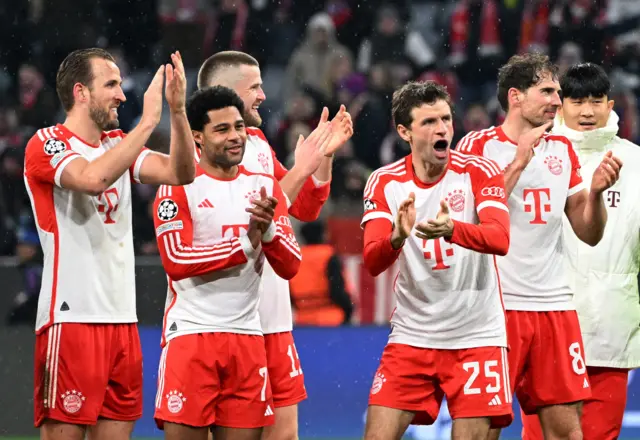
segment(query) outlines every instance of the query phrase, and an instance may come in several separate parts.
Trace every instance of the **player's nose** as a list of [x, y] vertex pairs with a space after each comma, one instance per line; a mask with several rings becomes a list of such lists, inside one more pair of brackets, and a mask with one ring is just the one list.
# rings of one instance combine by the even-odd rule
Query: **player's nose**
[[125, 95], [121, 87], [118, 87], [116, 94], [116, 100], [117, 98], [120, 102], [124, 102], [127, 100]]

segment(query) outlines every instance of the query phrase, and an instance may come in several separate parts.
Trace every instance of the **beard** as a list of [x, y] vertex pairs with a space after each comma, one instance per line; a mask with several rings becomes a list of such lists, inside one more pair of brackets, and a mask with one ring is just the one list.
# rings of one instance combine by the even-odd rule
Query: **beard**
[[213, 153], [211, 157], [211, 162], [224, 169], [228, 169], [241, 163], [244, 155], [245, 148], [243, 145], [242, 149], [242, 153], [238, 156], [230, 157], [224, 152], [220, 153]]
[[100, 130], [105, 131], [113, 130], [119, 128], [119, 123], [118, 119], [110, 120], [109, 115], [109, 110], [105, 110], [101, 108], [96, 106], [92, 106], [89, 110], [89, 114], [91, 119], [96, 125]]
[[262, 123], [262, 118], [253, 114], [254, 113], [250, 110], [246, 110], [244, 113], [243, 118], [247, 127], [259, 127]]

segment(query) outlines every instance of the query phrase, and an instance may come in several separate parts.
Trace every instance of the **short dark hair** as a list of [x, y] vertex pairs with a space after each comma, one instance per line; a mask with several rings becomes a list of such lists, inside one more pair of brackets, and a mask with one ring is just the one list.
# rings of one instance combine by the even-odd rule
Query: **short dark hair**
[[611, 88], [611, 83], [604, 69], [599, 65], [591, 63], [582, 63], [570, 67], [562, 77], [560, 81], [560, 85], [562, 90], [562, 98], [581, 99], [587, 98], [591, 96], [601, 98], [609, 95]]
[[506, 111], [509, 110], [508, 93], [511, 88], [515, 88], [523, 92], [535, 85], [539, 83], [543, 76], [548, 73], [554, 78], [557, 78], [558, 72], [557, 66], [552, 63], [547, 55], [533, 52], [521, 55], [515, 55], [510, 58], [506, 64], [499, 69], [497, 97], [502, 109]]
[[77, 82], [89, 87], [94, 78], [92, 67], [90, 61], [94, 58], [104, 59], [115, 63], [115, 59], [110, 53], [103, 49], [99, 48], [88, 48], [72, 51], [61, 63], [57, 72], [56, 81], [56, 90], [63, 108], [67, 112], [73, 108], [74, 102], [73, 88]]
[[217, 110], [229, 107], [236, 107], [242, 116], [244, 112], [244, 105], [242, 100], [235, 91], [223, 86], [215, 86], [195, 91], [189, 99], [186, 105], [187, 115], [191, 130], [202, 131], [205, 125], [210, 122], [208, 112], [212, 110]]
[[413, 81], [407, 83], [393, 93], [392, 102], [392, 115], [395, 125], [402, 125], [408, 128], [412, 121], [412, 117], [411, 113], [413, 109], [425, 104], [433, 105], [440, 100], [446, 101], [453, 113], [453, 110], [450, 96], [445, 87], [433, 81]]
[[224, 67], [236, 67], [242, 65], [259, 66], [258, 60], [246, 53], [238, 51], [223, 51], [215, 54], [208, 58], [202, 65], [198, 73], [197, 84], [198, 89], [206, 88], [211, 85], [210, 82], [219, 70]]

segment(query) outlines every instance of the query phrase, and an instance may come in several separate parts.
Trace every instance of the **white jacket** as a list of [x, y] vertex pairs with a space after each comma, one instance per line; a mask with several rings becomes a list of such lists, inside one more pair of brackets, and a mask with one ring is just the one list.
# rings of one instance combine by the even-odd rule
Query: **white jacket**
[[608, 219], [603, 238], [597, 246], [591, 247], [578, 240], [565, 216], [563, 231], [567, 269], [582, 330], [587, 365], [617, 368], [640, 368], [640, 300], [638, 288], [638, 276], [640, 264], [640, 167], [640, 147], [617, 136], [619, 117], [612, 111], [607, 126], [590, 132], [580, 132], [567, 128], [558, 117], [553, 133], [564, 135], [571, 140], [582, 165], [581, 173], [586, 185], [590, 186], [592, 175], [608, 149], [624, 162], [619, 181], [603, 194], [608, 215]]

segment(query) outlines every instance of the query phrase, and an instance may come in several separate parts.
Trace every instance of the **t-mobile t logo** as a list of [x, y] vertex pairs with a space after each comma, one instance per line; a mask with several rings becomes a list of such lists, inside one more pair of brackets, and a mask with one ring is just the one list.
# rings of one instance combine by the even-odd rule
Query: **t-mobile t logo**
[[[534, 189], [524, 189], [523, 198], [525, 203], [524, 207], [524, 211], [528, 213], [534, 211], [534, 219], [529, 224], [548, 224], [542, 217], [543, 212], [547, 213], [551, 211], [550, 198], [550, 188], [536, 188]], [[533, 203], [527, 203], [527, 199], [532, 199]], [[528, 197], [530, 195], [533, 197]]]
[[620, 195], [620, 191], [609, 190], [607, 193], [607, 200], [609, 204], [609, 207], [616, 208], [620, 202], [621, 198]]

